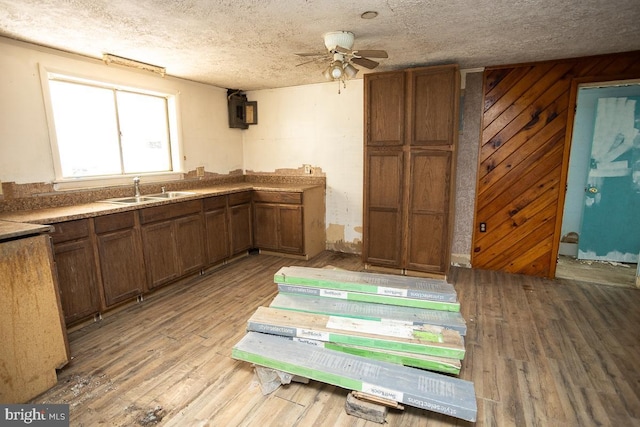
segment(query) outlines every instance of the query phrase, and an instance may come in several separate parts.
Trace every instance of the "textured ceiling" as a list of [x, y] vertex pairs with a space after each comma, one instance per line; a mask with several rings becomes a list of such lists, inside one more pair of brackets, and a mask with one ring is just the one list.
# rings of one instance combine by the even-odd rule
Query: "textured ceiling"
[[[297, 66], [309, 60], [294, 54], [305, 52], [323, 52], [322, 34], [330, 31], [347, 30], [356, 34], [354, 49], [385, 49], [389, 55], [376, 70], [382, 71], [414, 66], [457, 62], [462, 69], [635, 50], [640, 50], [640, 4], [637, 0], [353, 0], [347, 3], [342, 0], [56, 0], [0, 0], [0, 35], [97, 58], [109, 53], [165, 67], [168, 74], [221, 87], [249, 90], [291, 86], [325, 81], [321, 74], [327, 63], [313, 62]], [[360, 15], [370, 9], [380, 14], [373, 20], [362, 19]]]

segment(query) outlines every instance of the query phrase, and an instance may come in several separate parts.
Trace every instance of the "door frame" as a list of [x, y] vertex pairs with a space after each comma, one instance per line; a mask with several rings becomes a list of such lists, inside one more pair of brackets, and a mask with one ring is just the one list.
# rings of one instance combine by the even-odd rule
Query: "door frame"
[[617, 82], [636, 82], [640, 83], [640, 79], [637, 74], [619, 74], [621, 75], [576, 77], [571, 80], [566, 128], [565, 133], [565, 140], [560, 181], [560, 188], [566, 191], [560, 191], [557, 206], [555, 228], [553, 241], [550, 271], [550, 278], [555, 278], [561, 235], [561, 227], [562, 227], [568, 176], [569, 170], [569, 161], [573, 139], [573, 132], [575, 116], [577, 105], [578, 88], [581, 86], [600, 84], [614, 84]]

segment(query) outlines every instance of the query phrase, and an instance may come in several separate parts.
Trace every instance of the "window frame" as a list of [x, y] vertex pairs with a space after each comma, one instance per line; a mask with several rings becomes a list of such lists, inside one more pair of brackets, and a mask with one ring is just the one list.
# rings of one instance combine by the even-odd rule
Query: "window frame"
[[[49, 140], [55, 177], [53, 182], [55, 190], [77, 189], [110, 185], [130, 184], [134, 176], [144, 177], [145, 182], [157, 182], [182, 179], [184, 172], [183, 150], [182, 146], [179, 115], [179, 91], [149, 87], [138, 83], [124, 83], [100, 76], [91, 77], [66, 70], [55, 69], [39, 64], [42, 90], [49, 135]], [[127, 174], [107, 175], [84, 177], [63, 177], [52, 105], [49, 84], [49, 79], [55, 79], [111, 89], [162, 97], [167, 99], [168, 128], [172, 171]]]

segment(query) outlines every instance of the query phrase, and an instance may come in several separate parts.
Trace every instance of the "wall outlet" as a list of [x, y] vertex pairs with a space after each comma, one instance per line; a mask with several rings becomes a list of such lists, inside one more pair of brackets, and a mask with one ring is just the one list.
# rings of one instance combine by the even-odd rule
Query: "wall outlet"
[[196, 173], [197, 177], [204, 177], [205, 173], [205, 171], [204, 166], [200, 166], [196, 168]]
[[312, 173], [312, 169], [310, 164], [304, 164], [304, 173], [306, 174], [310, 174]]

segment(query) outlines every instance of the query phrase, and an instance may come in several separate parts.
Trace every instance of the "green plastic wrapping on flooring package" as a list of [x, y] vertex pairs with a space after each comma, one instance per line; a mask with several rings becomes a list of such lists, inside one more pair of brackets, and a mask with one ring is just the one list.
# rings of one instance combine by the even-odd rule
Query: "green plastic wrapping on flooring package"
[[372, 273], [307, 267], [292, 266], [281, 268], [274, 276], [275, 283], [291, 284], [348, 291], [392, 297], [453, 303], [457, 303], [457, 295], [453, 286], [444, 280], [411, 277], [387, 274]]
[[460, 312], [460, 304], [457, 302], [443, 302], [427, 300], [371, 294], [333, 289], [278, 283], [279, 292], [284, 293], [307, 295], [313, 295], [325, 298], [381, 304], [445, 311]]
[[418, 369], [370, 359], [288, 340], [284, 340], [280, 337], [249, 331], [232, 349], [233, 358], [348, 389], [359, 391], [416, 407], [473, 422], [477, 416], [477, 406], [474, 386], [472, 382]]
[[461, 364], [460, 360], [448, 358], [443, 358], [432, 356], [378, 349], [374, 348], [339, 344], [330, 342], [323, 342], [304, 338], [282, 337], [284, 339], [290, 339], [299, 342], [359, 356], [391, 363], [439, 372], [456, 375], [460, 374]]
[[430, 324], [440, 326], [458, 331], [463, 337], [466, 333], [466, 322], [459, 312], [423, 309], [419, 308], [344, 300], [320, 297], [306, 293], [279, 293], [271, 302], [270, 307], [296, 311], [379, 321], [391, 320], [416, 325]]
[[306, 338], [339, 344], [368, 347], [380, 350], [396, 351], [456, 359], [460, 360], [464, 359], [465, 353], [464, 340], [457, 332], [439, 327], [427, 325], [420, 326], [431, 329], [436, 340], [430, 341], [428, 337], [415, 337], [413, 328], [407, 325], [380, 325], [376, 322], [357, 319], [345, 322], [346, 318], [342, 318], [284, 310], [267, 307], [259, 307], [247, 321], [247, 331], [251, 331], [289, 337]]

